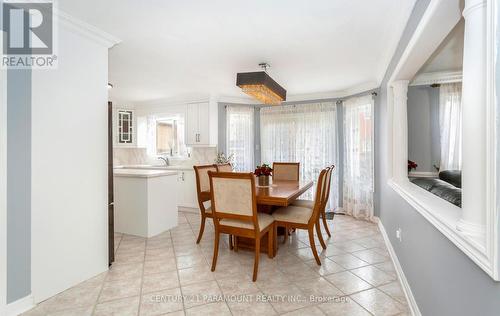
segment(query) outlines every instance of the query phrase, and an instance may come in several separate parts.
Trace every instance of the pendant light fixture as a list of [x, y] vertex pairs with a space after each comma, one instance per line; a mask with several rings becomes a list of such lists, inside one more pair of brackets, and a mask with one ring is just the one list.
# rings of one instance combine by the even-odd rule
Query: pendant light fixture
[[243, 92], [265, 104], [272, 105], [277, 105], [286, 100], [286, 90], [282, 87], [267, 74], [267, 70], [271, 66], [266, 63], [260, 63], [259, 65], [264, 71], [255, 72], [237, 73], [236, 85], [241, 88]]

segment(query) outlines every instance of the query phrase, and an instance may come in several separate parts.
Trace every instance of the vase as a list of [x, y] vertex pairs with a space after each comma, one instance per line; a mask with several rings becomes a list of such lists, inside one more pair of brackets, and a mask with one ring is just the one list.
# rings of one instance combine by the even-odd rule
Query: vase
[[258, 179], [258, 185], [261, 186], [269, 186], [269, 182], [270, 182], [269, 178], [271, 177], [267, 176], [259, 176]]

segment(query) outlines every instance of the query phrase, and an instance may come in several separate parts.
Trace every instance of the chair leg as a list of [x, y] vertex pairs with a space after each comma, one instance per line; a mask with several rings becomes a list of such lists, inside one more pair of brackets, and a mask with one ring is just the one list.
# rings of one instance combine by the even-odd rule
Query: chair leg
[[331, 233], [330, 233], [326, 218], [326, 213], [324, 209], [321, 214], [322, 215], [322, 219], [323, 225], [327, 233], [328, 237], [331, 237]]
[[316, 222], [315, 227], [316, 225], [316, 230], [318, 237], [318, 238], [323, 249], [326, 249], [326, 245], [324, 241], [320, 227], [320, 225], [319, 218]]
[[257, 279], [258, 269], [259, 262], [260, 248], [260, 238], [256, 238], [255, 241], [255, 257], [253, 275], [253, 281], [254, 283]]
[[310, 245], [314, 256], [316, 261], [318, 265], [321, 265], [321, 262], [316, 249], [315, 244], [313, 231], [313, 227], [311, 227], [308, 229]]
[[272, 225], [269, 229], [267, 234], [268, 236], [268, 246], [267, 244], [268, 250], [268, 256], [269, 258], [273, 258], [274, 240], [274, 224], [272, 224]]
[[288, 227], [286, 226], [283, 228], [285, 229], [284, 236], [283, 244], [286, 244], [288, 240], [288, 232], [289, 234], [288, 229]]
[[199, 233], [196, 243], [199, 244], [203, 235], [205, 226], [206, 216], [204, 215], [202, 215], [201, 220], [201, 224]]
[[215, 232], [214, 249], [213, 258], [211, 270], [212, 272], [215, 271], [216, 266], [217, 262], [218, 253], [219, 245], [219, 232], [217, 231]]
[[229, 239], [229, 246], [230, 250], [233, 250], [233, 237], [232, 235], [228, 235]]
[[233, 236], [233, 250], [236, 252], [238, 252], [238, 236]]

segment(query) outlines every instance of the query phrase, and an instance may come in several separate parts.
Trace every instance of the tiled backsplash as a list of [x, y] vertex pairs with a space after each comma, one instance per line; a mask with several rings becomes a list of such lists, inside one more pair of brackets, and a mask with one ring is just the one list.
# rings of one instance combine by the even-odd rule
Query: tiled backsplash
[[[128, 148], [114, 147], [114, 166], [129, 165], [154, 164], [162, 164], [154, 157], [150, 157], [147, 155], [146, 148]], [[201, 148], [197, 147], [191, 149], [191, 157], [188, 159], [170, 159], [172, 165], [186, 165], [193, 166], [191, 165], [214, 163], [217, 153], [216, 147], [207, 147]]]

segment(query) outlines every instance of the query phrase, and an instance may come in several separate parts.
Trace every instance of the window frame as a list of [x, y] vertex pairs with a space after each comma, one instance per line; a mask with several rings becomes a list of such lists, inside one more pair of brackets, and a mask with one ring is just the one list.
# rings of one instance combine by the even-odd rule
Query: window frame
[[[487, 1], [486, 6], [487, 17], [486, 26], [486, 46], [487, 54], [486, 61], [487, 77], [485, 82], [487, 91], [487, 99], [486, 110], [488, 114], [486, 142], [486, 153], [477, 159], [485, 159], [486, 163], [487, 185], [485, 219], [485, 231], [484, 240], [479, 240], [468, 236], [458, 230], [457, 225], [462, 213], [461, 209], [422, 189], [410, 182], [407, 176], [403, 176], [407, 167], [408, 139], [406, 109], [407, 86], [420, 68], [451, 28], [449, 28], [457, 19], [457, 14], [452, 2], [444, 2], [437, 0], [432, 0], [410, 40], [387, 84], [387, 100], [389, 125], [387, 134], [388, 140], [388, 163], [387, 173], [388, 185], [414, 208], [437, 229], [496, 281], [500, 281], [499, 277], [498, 252], [499, 242], [498, 233], [499, 227], [496, 221], [498, 214], [496, 196], [497, 183], [496, 148], [497, 137], [496, 132], [495, 75], [495, 49], [496, 33], [495, 16], [496, 12], [495, 1]], [[405, 96], [403, 93], [406, 85]]]

